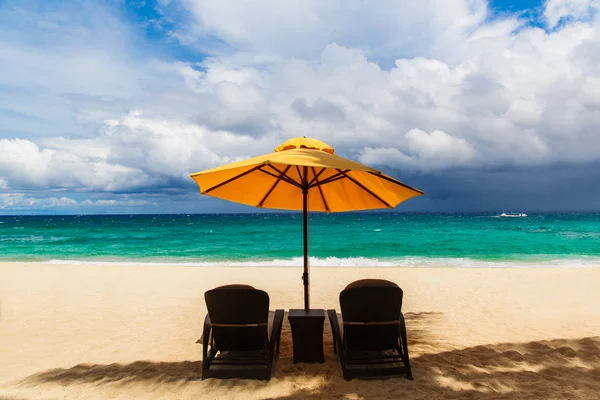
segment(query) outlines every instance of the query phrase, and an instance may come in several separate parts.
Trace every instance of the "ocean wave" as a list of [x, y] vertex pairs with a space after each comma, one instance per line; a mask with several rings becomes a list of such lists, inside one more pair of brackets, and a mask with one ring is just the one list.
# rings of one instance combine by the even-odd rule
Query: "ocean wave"
[[38, 235], [31, 235], [27, 236], [12, 236], [4, 237], [0, 238], [0, 242], [23, 243], [30, 243], [51, 242], [58, 242], [66, 240], [70, 238], [64, 237], [60, 237], [54, 236], [46, 237]]
[[[395, 267], [416, 268], [528, 268], [536, 267], [547, 268], [600, 267], [600, 257], [558, 258], [551, 259], [547, 258], [534, 258], [523, 260], [481, 260], [466, 258], [440, 258], [418, 257], [406, 257], [395, 259], [383, 259], [359, 257], [346, 258], [330, 257], [322, 258], [310, 257], [310, 267], [348, 267], [371, 268], [391, 268]], [[125, 259], [121, 260], [109, 259], [77, 260], [55, 259], [43, 262], [49, 264], [81, 264], [114, 265], [155, 266], [164, 266], [168, 265], [198, 267], [296, 267], [300, 268], [304, 265], [302, 256], [288, 259], [256, 260], [235, 260], [201, 261], [174, 259], [151, 259], [139, 260]]]
[[560, 232], [560, 235], [569, 239], [579, 239], [586, 238], [596, 239], [600, 238], [600, 233], [598, 232], [587, 232], [567, 231], [563, 231], [565, 232]]

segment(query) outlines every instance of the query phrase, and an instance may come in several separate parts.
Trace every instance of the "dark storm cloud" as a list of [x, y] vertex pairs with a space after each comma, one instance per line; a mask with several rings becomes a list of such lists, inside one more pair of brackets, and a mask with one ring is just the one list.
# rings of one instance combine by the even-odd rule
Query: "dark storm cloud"
[[399, 206], [398, 210], [415, 211], [485, 212], [516, 211], [563, 211], [567, 210], [580, 211], [591, 211], [600, 209], [600, 163], [574, 166], [550, 166], [530, 168], [498, 168], [494, 170], [459, 169], [427, 174], [404, 174], [397, 171], [387, 171], [392, 175], [426, 192], [424, 196], [407, 201]]

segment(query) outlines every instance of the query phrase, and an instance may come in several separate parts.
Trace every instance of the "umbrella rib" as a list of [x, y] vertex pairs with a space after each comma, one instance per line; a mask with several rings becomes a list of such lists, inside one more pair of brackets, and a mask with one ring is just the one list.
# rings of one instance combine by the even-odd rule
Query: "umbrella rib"
[[[267, 171], [263, 169], [259, 169], [259, 171], [264, 173], [274, 178], [279, 179], [280, 179], [280, 176], [277, 175], [271, 172]], [[295, 182], [290, 182], [288, 177], [287, 176], [285, 177], [281, 177], [282, 180], [286, 182], [295, 186], [297, 186], [297, 183]]]
[[338, 169], [339, 172], [341, 173], [352, 182], [385, 205], [385, 206], [389, 208], [393, 208], [392, 206], [372, 191], [359, 182], [355, 179], [350, 176], [345, 172], [342, 171]]
[[326, 180], [321, 181], [316, 183], [312, 185], [313, 187], [320, 186], [334, 182], [345, 178], [342, 174], [336, 174], [334, 178], [329, 178]]
[[300, 178], [302, 187], [306, 186], [307, 180], [305, 176], [303, 178], [303, 176], [298, 165], [295, 165], [295, 167], [297, 171]]
[[[282, 175], [282, 179], [295, 186], [300, 187], [301, 187], [300, 183], [299, 183], [289, 176], [290, 175], [285, 174], [283, 175]], [[271, 164], [268, 164], [269, 167], [277, 172], [277, 173], [282, 174], [282, 172], [281, 170]]]
[[284, 171], [282, 172], [278, 178], [271, 187], [259, 203], [257, 207], [261, 207], [264, 205], [263, 204], [273, 191], [281, 180], [282, 180], [282, 176], [284, 176], [287, 171], [291, 166], [288, 165]]
[[244, 176], [261, 168], [263, 164], [260, 164], [235, 176], [224, 181], [208, 189], [203, 192], [200, 192], [203, 194], [207, 194], [212, 191], [221, 187]]
[[[318, 186], [317, 186], [326, 211], [329, 212], [330, 210], [326, 201], [320, 185]], [[322, 169], [318, 175], [316, 174], [315, 175], [315, 170], [313, 166], [312, 168], [311, 166], [313, 173], [315, 176], [313, 180], [314, 181], [318, 182], [318, 176], [323, 172], [324, 168]]]
[[[344, 179], [342, 178], [346, 177], [342, 174], [344, 173], [340, 172], [327, 178], [319, 182], [313, 184], [312, 186], [319, 186], [321, 185], [330, 183], [340, 179]], [[344, 172], [348, 172], [351, 170], [346, 170], [342, 172]]]
[[318, 179], [320, 175], [324, 172], [326, 168], [323, 167], [319, 172], [320, 173], [315, 173], [315, 171], [314, 167], [311, 167], [312, 170], [314, 175], [313, 179], [308, 183], [309, 187], [313, 185], [313, 183], [317, 182]]
[[269, 164], [268, 166], [275, 170], [278, 174], [281, 174], [279, 176], [272, 173], [263, 169], [260, 169], [260, 171], [277, 179], [280, 179], [296, 187], [301, 188], [300, 184], [287, 175], [283, 174], [284, 173], [275, 167]]
[[414, 188], [399, 181], [390, 177], [386, 176], [382, 174], [378, 174], [368, 171], [367, 170], [368, 173], [377, 177], [404, 187], [419, 193], [424, 194], [424, 192], [418, 189]]

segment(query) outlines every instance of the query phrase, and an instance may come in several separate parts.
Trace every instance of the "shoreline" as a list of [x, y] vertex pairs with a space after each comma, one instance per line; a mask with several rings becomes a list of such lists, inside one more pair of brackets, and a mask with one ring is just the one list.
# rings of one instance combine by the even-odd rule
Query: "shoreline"
[[[340, 258], [334, 257], [319, 258], [315, 257], [310, 257], [310, 267], [315, 268], [401, 268], [426, 269], [453, 268], [479, 269], [492, 268], [526, 269], [531, 268], [593, 268], [600, 267], [600, 256], [580, 256], [557, 258], [547, 258], [543, 255], [519, 259], [478, 259], [459, 257], [429, 257], [413, 256], [394, 259], [357, 257]], [[0, 260], [0, 264], [10, 264], [77, 265], [110, 266], [144, 266], [173, 267], [224, 268], [302, 268], [303, 262], [302, 257], [294, 257], [290, 259], [252, 260], [192, 261], [188, 259], [179, 261], [175, 258], [171, 259], [151, 260], [140, 258], [127, 258], [115, 260], [65, 259], [31, 260]]]
[[166, 267], [125, 268], [121, 265], [83, 265], [0, 262], [0, 391], [0, 398], [36, 399], [41, 398], [97, 399], [108, 398], [161, 398], [298, 399], [311, 396], [326, 399], [343, 397], [350, 392], [357, 398], [384, 398], [396, 390], [405, 398], [455, 398], [491, 395], [525, 398], [569, 397], [592, 398], [600, 391], [600, 292], [600, 268], [313, 268], [311, 272], [311, 308], [339, 308], [338, 293], [351, 281], [367, 278], [389, 279], [399, 284], [404, 292], [403, 311], [407, 321], [409, 348], [415, 381], [397, 378], [382, 381], [342, 380], [338, 360], [331, 350], [331, 333], [327, 322], [324, 329], [325, 364], [293, 364], [290, 326], [285, 318], [280, 352], [271, 382], [200, 380], [201, 346], [197, 344], [206, 310], [203, 297], [204, 291], [226, 283], [247, 283], [269, 292], [271, 309], [301, 308], [303, 295], [300, 268]]

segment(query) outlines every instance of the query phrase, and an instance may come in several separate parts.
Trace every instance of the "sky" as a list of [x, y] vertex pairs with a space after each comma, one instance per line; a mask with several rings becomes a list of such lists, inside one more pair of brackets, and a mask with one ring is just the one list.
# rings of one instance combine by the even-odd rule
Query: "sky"
[[257, 212], [252, 208], [202, 196], [188, 174], [232, 161], [267, 153], [289, 138], [299, 136], [317, 137], [335, 148], [337, 154], [365, 163], [426, 192], [424, 196], [402, 203], [396, 211], [424, 212], [543, 211], [599, 211], [600, 203], [600, 0], [384, 0], [373, 2], [358, 0], [219, 0], [0, 0], [0, 214], [206, 213], [211, 212]]

